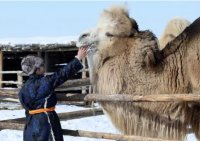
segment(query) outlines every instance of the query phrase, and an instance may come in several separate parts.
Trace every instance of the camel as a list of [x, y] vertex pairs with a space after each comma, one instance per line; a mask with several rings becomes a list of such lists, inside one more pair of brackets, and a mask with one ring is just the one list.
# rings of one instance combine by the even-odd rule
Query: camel
[[[96, 27], [80, 35], [77, 44], [78, 47], [83, 46], [89, 46], [88, 56], [87, 56], [89, 67], [91, 81], [95, 88], [95, 93], [104, 94], [141, 94], [145, 95], [158, 94], [182, 94], [180, 93], [193, 94], [198, 93], [200, 89], [200, 17], [196, 20], [179, 35], [166, 45], [164, 49], [160, 50], [158, 41], [155, 35], [148, 30], [142, 31], [139, 30], [137, 22], [129, 16], [128, 10], [122, 6], [113, 6], [110, 8], [103, 11], [98, 22]], [[113, 123], [123, 134], [166, 139], [184, 140], [189, 125], [190, 127], [200, 141], [200, 103], [172, 102], [101, 102], [104, 111], [110, 118]]]
[[190, 21], [187, 20], [183, 18], [174, 18], [170, 20], [167, 24], [163, 33], [162, 34], [160, 40], [159, 38], [160, 47], [158, 48], [163, 49], [166, 45], [166, 44], [173, 40], [174, 39], [180, 34], [184, 31], [183, 30], [191, 24]]

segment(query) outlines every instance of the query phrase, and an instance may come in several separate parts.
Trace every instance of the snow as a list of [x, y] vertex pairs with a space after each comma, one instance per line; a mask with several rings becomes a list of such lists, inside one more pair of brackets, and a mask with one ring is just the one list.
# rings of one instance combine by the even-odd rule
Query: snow
[[[21, 110], [0, 110], [1, 114], [0, 116], [0, 120], [13, 119], [18, 118], [25, 117], [25, 110], [23, 109]], [[65, 111], [69, 112], [81, 110], [87, 109], [86, 108], [70, 105], [58, 105], [56, 108], [56, 112], [58, 113], [67, 112]], [[11, 108], [9, 104], [10, 103], [2, 103], [0, 107], [5, 107], [9, 105], [10, 109]], [[15, 103], [16, 107], [18, 106]]]
[[[115, 133], [119, 134], [119, 132], [112, 124], [108, 117], [104, 115], [99, 115], [101, 116], [95, 116], [84, 118], [77, 119], [64, 121], [61, 121], [62, 128], [64, 129], [81, 130], [97, 132]], [[0, 131], [0, 141], [23, 141], [23, 131], [11, 130], [6, 129]], [[25, 110], [0, 110], [0, 120], [11, 119], [16, 118], [23, 117], [25, 116], [24, 111]], [[71, 105], [57, 105], [56, 110], [57, 113], [66, 112], [76, 111], [85, 109], [89, 109], [87, 108]], [[64, 136], [64, 140], [67, 141], [112, 141], [110, 140], [103, 139], [99, 139], [80, 137]], [[187, 141], [197, 141], [192, 133], [187, 136]], [[5, 104], [9, 105], [13, 108], [12, 104], [6, 103], [3, 104]], [[17, 104], [13, 106], [19, 106]], [[1, 105], [4, 103], [1, 103], [0, 104]], [[99, 105], [94, 105], [97, 106]]]
[[37, 36], [39, 37], [18, 38], [1, 38], [0, 40], [0, 44], [7, 45], [7, 44], [13, 46], [19, 44], [44, 44], [42, 45], [51, 44], [71, 44], [71, 42], [73, 42], [77, 41], [78, 36], [69, 36], [53, 37], [49, 37]]

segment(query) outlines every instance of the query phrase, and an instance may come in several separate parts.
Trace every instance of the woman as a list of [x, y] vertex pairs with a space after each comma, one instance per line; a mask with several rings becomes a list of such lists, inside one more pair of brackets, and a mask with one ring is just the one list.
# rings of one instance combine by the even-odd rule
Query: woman
[[22, 69], [23, 72], [29, 75], [29, 79], [26, 82], [22, 88], [19, 93], [19, 97], [20, 101], [26, 112], [26, 121], [24, 131], [24, 141], [63, 141], [63, 136], [61, 127], [59, 119], [55, 111], [55, 106], [57, 102], [56, 94], [54, 93], [54, 89], [58, 86], [62, 84], [67, 80], [69, 76], [74, 74], [78, 72], [83, 67], [80, 61], [82, 59], [86, 56], [87, 52], [87, 48], [81, 47], [78, 52], [77, 56], [75, 56], [74, 60], [64, 67], [60, 69], [53, 74], [48, 76], [44, 76], [44, 60], [39, 57], [32, 56], [28, 56], [23, 59], [21, 63]]

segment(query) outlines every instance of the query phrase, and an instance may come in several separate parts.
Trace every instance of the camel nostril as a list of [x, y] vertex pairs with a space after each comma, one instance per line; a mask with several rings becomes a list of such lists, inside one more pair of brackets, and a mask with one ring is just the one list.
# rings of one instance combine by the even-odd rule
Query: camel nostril
[[112, 34], [108, 32], [106, 32], [106, 36], [109, 37], [113, 37], [113, 34]]

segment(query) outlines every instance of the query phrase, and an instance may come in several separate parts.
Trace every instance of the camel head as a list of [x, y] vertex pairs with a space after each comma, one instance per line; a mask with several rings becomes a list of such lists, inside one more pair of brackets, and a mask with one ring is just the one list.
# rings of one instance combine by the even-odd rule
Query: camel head
[[[77, 43], [77, 47], [86, 46], [90, 47], [89, 48], [88, 50], [88, 54], [87, 58], [90, 72], [91, 83], [92, 82], [93, 84], [96, 78], [95, 74], [99, 66], [100, 67], [101, 66], [103, 59], [116, 55], [116, 52], [109, 53], [109, 47], [113, 47], [113, 44], [117, 44], [118, 42], [121, 43], [117, 40], [120, 38], [124, 38], [131, 37], [137, 34], [138, 32], [138, 26], [135, 20], [129, 17], [128, 11], [125, 7], [119, 6], [114, 6], [107, 10], [104, 10], [100, 17], [100, 19], [98, 22], [96, 27], [80, 35], [80, 36]], [[102, 55], [101, 51], [104, 51], [103, 55]], [[111, 49], [114, 50], [116, 49]], [[106, 51], [107, 53], [104, 52]], [[104, 55], [107, 54], [106, 56]]]

